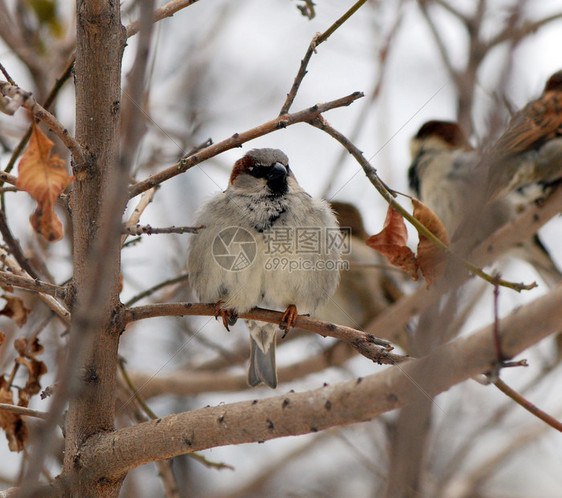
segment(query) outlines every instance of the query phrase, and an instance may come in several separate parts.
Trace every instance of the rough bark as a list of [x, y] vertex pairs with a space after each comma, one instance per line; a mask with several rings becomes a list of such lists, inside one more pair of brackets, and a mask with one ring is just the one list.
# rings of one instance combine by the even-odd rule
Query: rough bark
[[[69, 487], [66, 491], [74, 496], [118, 496], [122, 476], [95, 483], [82, 478], [83, 469], [75, 463], [81, 447], [93, 434], [114, 430], [114, 413], [117, 355], [119, 337], [122, 327], [112, 319], [119, 306], [120, 233], [119, 225], [121, 211], [113, 211], [120, 196], [114, 187], [119, 174], [119, 119], [121, 68], [121, 60], [126, 38], [124, 29], [120, 21], [120, 6], [118, 0], [77, 0], [77, 43], [75, 73], [76, 111], [76, 137], [87, 154], [86, 166], [76, 170], [72, 196], [73, 250], [74, 269], [73, 284], [75, 290], [69, 355], [72, 362], [76, 358], [75, 368], [70, 370], [73, 380], [70, 391], [71, 395], [65, 426], [65, 457], [62, 477]], [[121, 195], [121, 205], [125, 205], [125, 196]]]
[[[92, 479], [110, 480], [137, 466], [157, 460], [219, 446], [263, 441], [285, 436], [303, 434], [371, 419], [387, 411], [405, 406], [420, 399], [420, 394], [431, 398], [456, 384], [490, 369], [497, 360], [491, 326], [487, 326], [470, 336], [457, 339], [438, 348], [423, 358], [407, 362], [367, 377], [301, 393], [290, 393], [258, 401], [248, 401], [199, 409], [166, 417], [91, 438], [84, 445], [77, 461], [90, 475]], [[500, 322], [503, 353], [508, 357], [512, 357], [549, 335], [559, 330], [561, 313], [559, 304], [562, 292], [560, 288], [515, 311]]]

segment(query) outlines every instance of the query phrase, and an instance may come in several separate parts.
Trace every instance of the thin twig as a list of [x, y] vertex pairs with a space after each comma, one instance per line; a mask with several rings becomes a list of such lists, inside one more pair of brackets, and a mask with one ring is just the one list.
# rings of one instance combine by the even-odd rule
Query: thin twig
[[[310, 318], [303, 315], [298, 315], [294, 327], [316, 333], [324, 337], [329, 336], [343, 341], [351, 345], [364, 356], [380, 364], [395, 364], [409, 359], [408, 357], [391, 353], [392, 347], [388, 341], [379, 339], [368, 333], [348, 327]], [[155, 304], [130, 308], [123, 311], [123, 319], [125, 323], [150, 318], [164, 316], [216, 316], [216, 304], [192, 303], [166, 303], [164, 304]], [[270, 323], [280, 323], [283, 316], [282, 312], [275, 311], [258, 308], [254, 308], [248, 312], [239, 314], [239, 318], [263, 321]]]
[[[505, 401], [503, 405], [496, 410], [489, 418], [471, 429], [470, 433], [466, 435], [465, 439], [461, 445], [455, 451], [449, 459], [444, 471], [440, 474], [441, 484], [442, 487], [452, 480], [462, 466], [478, 438], [484, 436], [495, 428], [499, 426], [504, 419], [510, 414], [515, 406], [511, 401]], [[546, 379], [549, 373], [556, 369], [557, 364], [553, 363], [549, 365], [542, 365], [541, 369], [532, 377], [527, 380], [525, 385], [521, 388], [521, 392], [524, 393], [532, 389], [536, 388], [538, 384]], [[546, 426], [541, 426], [546, 429]]]
[[167, 180], [184, 172], [202, 162], [223, 152], [240, 146], [244, 143], [272, 132], [299, 123], [307, 122], [324, 112], [333, 109], [347, 106], [363, 96], [363, 92], [355, 92], [344, 97], [324, 103], [318, 104], [295, 113], [280, 116], [261, 125], [241, 133], [237, 133], [226, 139], [203, 149], [199, 152], [186, 158], [182, 159], [175, 164], [152, 176], [133, 185], [128, 191], [131, 198]]
[[562, 432], [562, 423], [550, 415], [540, 409], [510, 387], [499, 378], [495, 380], [494, 384], [497, 388], [535, 416], [558, 431]]
[[42, 121], [57, 135], [72, 154], [78, 166], [82, 165], [85, 161], [85, 157], [81, 147], [74, 137], [72, 137], [66, 128], [60, 123], [56, 117], [40, 105], [30, 93], [25, 91], [18, 87], [5, 82], [0, 81], [0, 90], [2, 94], [12, 99], [11, 105], [8, 109], [14, 111], [20, 106], [25, 108], [31, 112], [34, 117]]
[[13, 413], [24, 416], [28, 416], [43, 419], [47, 418], [47, 412], [38, 411], [25, 407], [4, 403], [0, 403], [0, 411], [4, 411]]
[[451, 57], [444, 41], [439, 31], [435, 25], [429, 13], [425, 2], [418, 2], [419, 7], [433, 37], [436, 44], [442, 60], [447, 69], [447, 70], [454, 81], [458, 80], [458, 73], [453, 64]]
[[10, 84], [15, 85], [15, 83], [8, 72], [2, 64], [0, 64], [0, 70], [6, 79]]
[[128, 235], [133, 235], [137, 236], [145, 234], [147, 235], [160, 234], [195, 234], [199, 232], [205, 226], [191, 227], [185, 226], [177, 227], [173, 226], [169, 227], [158, 228], [154, 228], [150, 225], [138, 225], [134, 226], [124, 226], [121, 233]]
[[[134, 209], [129, 218], [125, 224], [125, 228], [132, 227], [138, 224], [139, 221], [142, 214], [148, 206], [152, 201], [156, 192], [157, 188], [153, 188], [143, 193], [137, 205]], [[128, 235], [122, 235], [121, 240], [121, 245], [123, 245], [127, 239]]]
[[4, 241], [8, 247], [9, 251], [20, 265], [29, 275], [35, 279], [40, 277], [30, 264], [28, 258], [26, 258], [19, 242], [13, 235], [7, 223], [5, 215], [5, 211], [0, 209], [0, 232]]
[[395, 200], [393, 195], [377, 175], [376, 170], [363, 155], [363, 154], [352, 142], [326, 122], [320, 114], [312, 119], [309, 123], [325, 132], [334, 138], [344, 146], [354, 157], [362, 167], [367, 177], [377, 190], [390, 205], [412, 224], [419, 234], [424, 236], [443, 252], [460, 262], [472, 273], [492, 284], [496, 282], [500, 285], [514, 290], [518, 292], [525, 290], [529, 290], [537, 286], [536, 282], [528, 284], [509, 282], [495, 277], [486, 273], [480, 268], [466, 260], [461, 258], [453, 253], [446, 244], [445, 244], [421, 223], [417, 220]]
[[320, 36], [317, 41], [318, 45], [325, 41], [342, 25], [364, 4], [365, 4], [367, 0], [358, 0], [348, 11], [337, 20], [333, 24], [333, 25]]
[[[503, 362], [504, 358], [502, 351], [500, 336], [499, 321], [499, 293], [500, 288], [498, 283], [494, 283], [493, 304], [494, 319], [493, 326], [493, 331], [494, 345], [497, 357], [498, 367]], [[495, 371], [493, 375], [497, 378], [497, 368], [494, 368]], [[497, 274], [497, 280], [499, 280], [499, 274]]]
[[[466, 24], [468, 23], [468, 20], [466, 16], [460, 11], [454, 8], [448, 3], [442, 0], [434, 0], [435, 3], [439, 5], [443, 8], [448, 11], [456, 17], [461, 21]], [[420, 4], [424, 4], [424, 2], [420, 2]]]
[[131, 380], [125, 367], [125, 360], [123, 357], [119, 357], [118, 365], [122, 376], [129, 389], [131, 394], [135, 399], [142, 409], [151, 420], [156, 420], [158, 417], [146, 403], [142, 398], [139, 393], [140, 391], [136, 389]]
[[291, 88], [283, 104], [279, 113], [280, 116], [287, 114], [295, 98], [301, 83], [307, 72], [307, 67], [310, 60], [317, 47], [319, 35], [318, 33], [313, 38], [302, 60], [298, 71]]
[[306, 52], [304, 57], [301, 61], [300, 66], [292, 86], [280, 111], [279, 116], [282, 116], [288, 113], [290, 108], [293, 103], [299, 88], [307, 72], [307, 66], [313, 54], [315, 53], [318, 46], [325, 41], [367, 1], [365, 0], [358, 0], [344, 15], [337, 20], [324, 33], [315, 35], [312, 39]]
[[66, 298], [66, 289], [67, 288], [41, 281], [41, 280], [23, 276], [16, 275], [10, 272], [0, 271], [0, 282], [9, 285], [23, 289], [50, 295], [63, 300]]
[[125, 303], [125, 307], [129, 307], [146, 297], [150, 296], [159, 290], [169, 285], [172, 285], [188, 279], [189, 275], [187, 272], [183, 274], [178, 276], [164, 281], [159, 283], [148, 289], [134, 296]]
[[5, 172], [0, 172], [0, 182], [10, 184], [14, 186], [16, 185], [17, 179], [16, 177]]
[[[50, 108], [64, 84], [71, 76], [74, 63], [74, 57], [72, 57], [62, 74], [56, 81], [49, 93], [43, 105], [44, 108], [48, 110]], [[23, 151], [32, 133], [32, 126], [30, 126], [13, 151], [4, 172], [9, 173], [13, 168], [17, 159]], [[16, 87], [15, 83], [11, 83]], [[4, 181], [1, 177], [0, 181]]]
[[[172, 0], [165, 5], [155, 10], [152, 17], [153, 22], [157, 22], [168, 17], [170, 17], [180, 10], [189, 6], [197, 2], [199, 0]], [[134, 21], [128, 25], [126, 29], [127, 37], [130, 37], [138, 33], [140, 29], [140, 25], [139, 21]]]
[[559, 20], [562, 16], [562, 12], [551, 15], [539, 20], [530, 22], [525, 22], [519, 28], [508, 25], [503, 31], [486, 43], [486, 50], [488, 50], [499, 44], [511, 39], [521, 40], [526, 36], [537, 31], [545, 25], [553, 21]]
[[[368, 98], [369, 100], [363, 105], [350, 133], [351, 140], [355, 141], [359, 135], [365, 128], [365, 122], [368, 117], [372, 115], [372, 107], [377, 100], [381, 92], [388, 66], [387, 61], [394, 39], [399, 32], [399, 28], [405, 17], [402, 12], [404, 1], [401, 1], [397, 6], [397, 10], [395, 19], [382, 44], [377, 50], [378, 56], [378, 64], [377, 79]], [[340, 153], [328, 169], [329, 173], [326, 175], [328, 179], [325, 186], [322, 190], [322, 197], [326, 198], [330, 192], [339, 170], [346, 156], [346, 150], [342, 149]], [[375, 158], [388, 144], [387, 140], [374, 154], [371, 159]]]
[[[42, 292], [39, 292], [38, 297], [53, 311], [54, 311], [63, 322], [68, 325], [70, 322], [70, 312], [55, 298]], [[0, 248], [0, 261], [6, 265], [11, 272], [20, 277], [29, 278], [26, 272], [21, 267], [13, 257]], [[44, 290], [47, 290], [51, 284], [42, 284]]]

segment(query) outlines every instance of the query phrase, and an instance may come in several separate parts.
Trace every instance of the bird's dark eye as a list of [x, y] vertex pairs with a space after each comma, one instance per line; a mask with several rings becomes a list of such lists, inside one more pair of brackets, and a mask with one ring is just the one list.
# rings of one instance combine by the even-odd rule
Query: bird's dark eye
[[270, 168], [269, 167], [259, 166], [253, 167], [253, 166], [248, 168], [248, 173], [254, 177], [257, 178], [263, 178], [267, 177], [268, 172]]

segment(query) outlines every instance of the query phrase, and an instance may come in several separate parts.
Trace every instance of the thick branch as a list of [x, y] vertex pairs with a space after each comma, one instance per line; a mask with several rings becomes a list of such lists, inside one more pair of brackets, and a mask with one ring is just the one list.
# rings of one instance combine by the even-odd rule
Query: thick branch
[[[115, 308], [119, 306], [120, 232], [121, 216], [126, 200], [120, 182], [119, 134], [121, 87], [121, 59], [126, 40], [125, 31], [120, 22], [120, 6], [118, 2], [83, 0], [77, 3], [77, 41], [75, 71], [76, 121], [76, 138], [88, 152], [87, 167], [78, 169], [71, 193], [72, 210], [74, 271], [72, 285], [76, 292], [75, 297], [67, 359], [59, 373], [60, 382], [52, 402], [48, 423], [51, 425], [68, 401], [68, 408], [65, 419], [65, 441], [63, 475], [70, 487], [64, 493], [74, 496], [118, 496], [120, 482], [93, 483], [82, 477], [80, 469], [74, 465], [74, 459], [87, 436], [114, 428], [114, 413], [117, 351], [121, 329], [112, 319]], [[31, 475], [38, 467], [38, 455], [29, 467]], [[44, 447], [48, 444], [48, 426], [41, 441]]]
[[[419, 390], [432, 397], [463, 381], [488, 370], [496, 361], [491, 326], [487, 326], [470, 336], [458, 339], [441, 347], [422, 359], [412, 360], [374, 375], [308, 392], [286, 394], [259, 401], [243, 402], [206, 408], [169, 416], [160, 419], [91, 438], [83, 447], [76, 463], [89, 472], [92, 477], [117, 477], [134, 467], [153, 461], [222, 445], [264, 441], [285, 436], [302, 434], [371, 419], [387, 411], [404, 406], [419, 396]], [[559, 331], [562, 309], [559, 304], [562, 297], [562, 286], [552, 292], [517, 310], [501, 321], [503, 351], [507, 356], [512, 357], [551, 334]]]

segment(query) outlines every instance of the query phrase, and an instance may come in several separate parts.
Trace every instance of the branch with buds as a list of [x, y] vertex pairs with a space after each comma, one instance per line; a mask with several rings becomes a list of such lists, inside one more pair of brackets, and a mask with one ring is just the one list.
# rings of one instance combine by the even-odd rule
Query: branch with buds
[[299, 123], [309, 122], [329, 110], [348, 106], [365, 95], [361, 92], [355, 92], [342, 98], [319, 104], [297, 112], [280, 116], [249, 130], [235, 134], [228, 138], [204, 148], [198, 152], [182, 159], [173, 165], [133, 185], [129, 190], [129, 197], [134, 197], [149, 189], [158, 185], [167, 180], [187, 171], [198, 164], [228, 150], [238, 147], [247, 142], [275, 131]]
[[31, 112], [32, 116], [42, 121], [57, 135], [73, 156], [78, 166], [85, 162], [85, 156], [81, 146], [63, 125], [59, 122], [57, 118], [38, 103], [29, 91], [27, 92], [18, 87], [6, 82], [0, 81], [0, 92], [6, 97], [11, 99], [10, 103], [5, 107], [4, 112], [12, 114], [20, 107], [23, 107]]
[[[153, 461], [227, 444], [263, 441], [286, 436], [315, 432], [329, 428], [371, 419], [385, 412], [404, 406], [419, 396], [420, 388], [428, 397], [433, 397], [455, 385], [489, 369], [496, 357], [490, 325], [469, 336], [457, 339], [440, 347], [425, 357], [407, 362], [366, 377], [301, 393], [289, 393], [259, 401], [254, 400], [209, 407], [173, 415], [91, 438], [81, 448], [78, 464], [94, 473], [91, 477], [116, 477], [137, 466]], [[551, 334], [559, 330], [561, 310], [562, 288], [560, 287], [500, 321], [505, 354], [512, 357]], [[140, 319], [144, 315], [138, 307], [133, 315]], [[207, 308], [210, 314], [215, 305], [199, 305]], [[537, 323], [537, 313], [546, 318]], [[256, 422], [250, 425], [244, 422], [249, 419]]]
[[[393, 348], [389, 342], [379, 339], [368, 333], [348, 327], [310, 318], [306, 316], [300, 315], [296, 318], [295, 327], [322, 335], [339, 339], [349, 344], [360, 352], [364, 356], [380, 364], [397, 364], [409, 358], [404, 356], [390, 353]], [[130, 308], [123, 311], [123, 321], [127, 323], [148, 318], [164, 316], [216, 316], [216, 303], [211, 304], [197, 303], [167, 303], [163, 304], [155, 304]], [[283, 312], [254, 308], [248, 312], [239, 314], [239, 318], [257, 320], [272, 323], [280, 323], [283, 317]]]
[[172, 227], [155, 228], [150, 225], [137, 225], [135, 226], [124, 226], [122, 230], [122, 234], [137, 236], [143, 235], [144, 234], [148, 235], [157, 234], [194, 234], [198, 233], [200, 229], [205, 228], [204, 226], [194, 227], [183, 226], [179, 227], [171, 226]]

